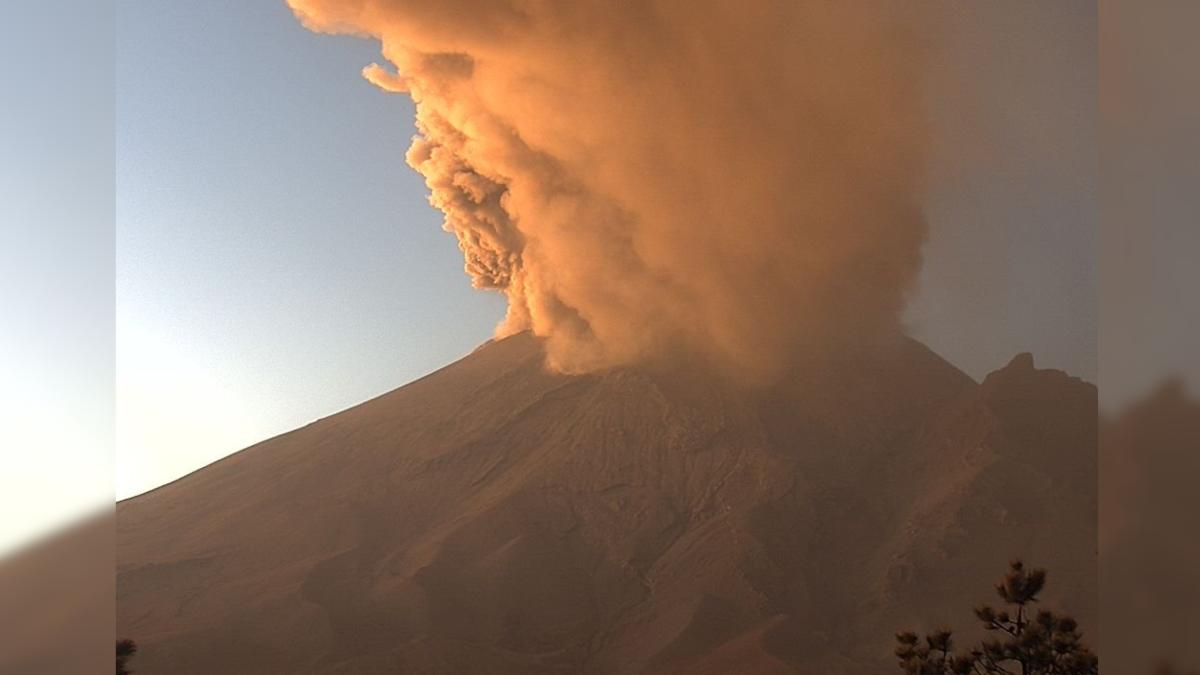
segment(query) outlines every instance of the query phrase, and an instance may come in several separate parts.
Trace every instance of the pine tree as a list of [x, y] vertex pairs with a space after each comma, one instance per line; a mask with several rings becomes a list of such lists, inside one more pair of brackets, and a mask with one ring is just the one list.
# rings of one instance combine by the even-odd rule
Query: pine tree
[[136, 643], [130, 639], [124, 639], [116, 642], [116, 675], [130, 675], [131, 671], [127, 669], [127, 662], [137, 651]]
[[1072, 617], [1044, 610], [1034, 612], [1032, 607], [1046, 583], [1046, 571], [1041, 569], [1027, 570], [1021, 561], [1015, 560], [995, 590], [1010, 608], [998, 610], [988, 605], [977, 606], [975, 614], [985, 628], [997, 636], [962, 654], [955, 654], [952, 643], [952, 632], [948, 629], [938, 629], [923, 638], [912, 632], [902, 632], [896, 635], [898, 645], [895, 651], [901, 668], [910, 675], [1092, 675], [1098, 674], [1098, 659], [1084, 644], [1076, 622]]

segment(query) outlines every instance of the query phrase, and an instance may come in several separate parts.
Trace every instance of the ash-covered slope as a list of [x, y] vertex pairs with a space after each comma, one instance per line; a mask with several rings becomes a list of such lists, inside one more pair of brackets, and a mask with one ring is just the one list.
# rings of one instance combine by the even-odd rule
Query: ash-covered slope
[[221, 673], [868, 673], [887, 663], [893, 631], [930, 622], [970, 625], [969, 607], [988, 598], [990, 583], [1014, 554], [1051, 567], [1051, 602], [1066, 606], [1093, 629], [1095, 576], [1095, 388], [1058, 372], [1038, 370], [1023, 356], [979, 385], [914, 341], [900, 338], [876, 352], [800, 366], [769, 390], [738, 387], [687, 369], [564, 376], [545, 372], [539, 342], [525, 334], [486, 345], [460, 361], [408, 386], [261, 444], [118, 507], [118, 633], [139, 641], [142, 672]]

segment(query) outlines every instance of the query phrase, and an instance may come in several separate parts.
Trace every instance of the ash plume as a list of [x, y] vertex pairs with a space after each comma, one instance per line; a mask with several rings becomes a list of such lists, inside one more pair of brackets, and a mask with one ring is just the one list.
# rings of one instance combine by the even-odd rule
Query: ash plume
[[416, 104], [418, 131], [406, 159], [428, 182], [431, 203], [445, 213], [445, 228], [457, 236], [473, 285], [505, 293], [510, 304], [499, 335], [528, 329], [545, 339], [550, 366], [563, 372], [586, 372], [685, 353], [733, 371], [767, 376], [795, 351], [818, 349], [896, 330], [906, 293], [916, 277], [926, 226], [920, 203], [925, 138], [919, 77], [926, 41], [911, 7], [888, 3], [762, 2], [643, 2], [504, 0], [288, 0], [293, 11], [309, 29], [379, 38], [387, 66], [371, 64], [363, 75], [384, 90], [409, 94]]

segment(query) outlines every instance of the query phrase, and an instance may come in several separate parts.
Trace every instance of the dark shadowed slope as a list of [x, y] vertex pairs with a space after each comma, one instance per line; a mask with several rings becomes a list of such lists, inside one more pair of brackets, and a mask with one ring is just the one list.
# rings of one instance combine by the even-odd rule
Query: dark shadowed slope
[[1200, 401], [1180, 382], [1166, 382], [1142, 400], [1103, 422], [1100, 447], [1102, 514], [1100, 573], [1103, 580], [1101, 600], [1104, 617], [1105, 665], [1120, 673], [1157, 672], [1200, 673], [1200, 641], [1196, 641], [1200, 589], [1195, 580], [1200, 567], [1200, 540], [1194, 535], [1200, 503], [1197, 481], [1200, 476]]
[[870, 355], [799, 367], [770, 391], [742, 389], [689, 371], [621, 371], [573, 378], [544, 372], [539, 342], [524, 334], [486, 345], [460, 361], [408, 386], [251, 448], [118, 507], [118, 633], [138, 640], [143, 672], [200, 673], [868, 673], [887, 663], [893, 630], [902, 625], [961, 620], [1010, 555], [1023, 555], [1052, 569], [1054, 597], [1093, 627], [1095, 575], [1095, 389], [1022, 357], [978, 385], [919, 344], [903, 338]]

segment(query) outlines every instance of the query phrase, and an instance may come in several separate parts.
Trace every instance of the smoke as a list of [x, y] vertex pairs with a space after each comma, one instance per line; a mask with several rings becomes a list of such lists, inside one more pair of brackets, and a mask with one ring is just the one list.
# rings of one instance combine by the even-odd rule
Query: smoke
[[529, 329], [545, 339], [551, 367], [579, 373], [683, 353], [749, 374], [768, 374], [792, 354], [893, 331], [918, 268], [926, 227], [919, 201], [925, 141], [918, 76], [925, 47], [911, 9], [901, 3], [761, 2], [638, 2], [518, 0], [288, 0], [294, 12], [310, 30], [375, 36], [389, 65], [370, 64], [363, 75], [384, 90], [409, 94], [416, 104], [418, 132], [406, 160], [427, 179], [433, 205], [445, 212], [445, 228], [457, 236], [474, 286], [504, 292], [510, 304], [499, 335]]

